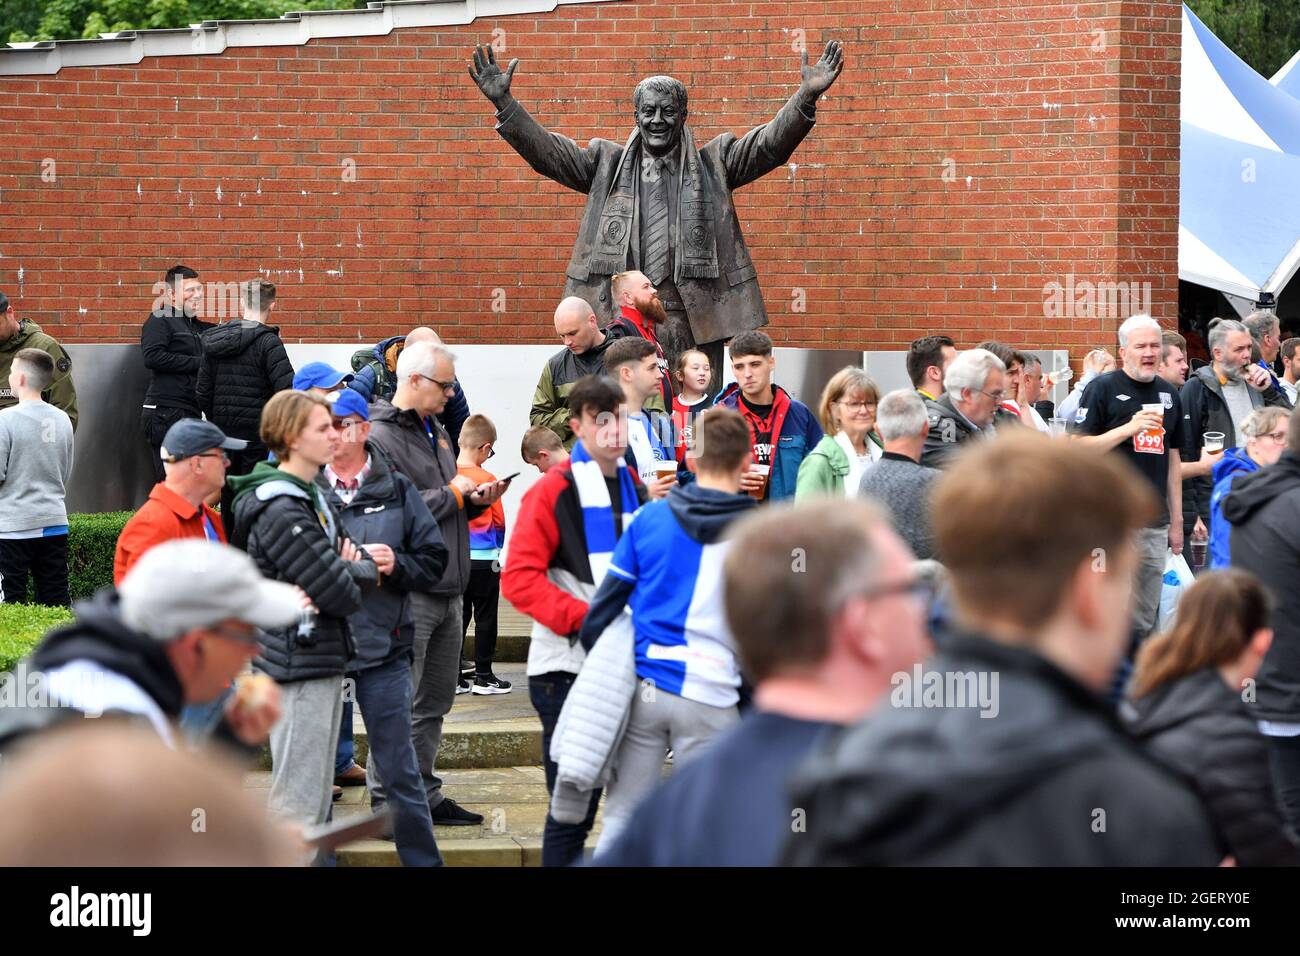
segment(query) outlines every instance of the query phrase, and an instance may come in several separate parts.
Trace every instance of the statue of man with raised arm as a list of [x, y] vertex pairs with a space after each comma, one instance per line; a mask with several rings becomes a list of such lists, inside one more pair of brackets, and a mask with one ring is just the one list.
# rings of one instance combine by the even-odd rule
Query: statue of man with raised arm
[[[841, 43], [830, 41], [812, 66], [803, 51], [800, 86], [772, 120], [740, 137], [725, 132], [699, 147], [687, 125], [687, 90], [678, 79], [657, 75], [640, 81], [633, 92], [635, 127], [623, 145], [597, 137], [584, 149], [567, 136], [547, 131], [511, 94], [511, 82], [519, 62], [514, 58], [503, 72], [491, 47], [477, 46], [468, 72], [496, 109], [497, 131], [537, 172], [589, 197], [566, 272], [565, 294], [584, 297], [604, 321], [633, 309], [647, 325], [656, 325], [670, 364], [685, 348], [701, 347], [712, 360], [715, 392], [721, 376], [722, 342], [740, 332], [759, 328], [769, 323], [756, 275], [732, 201], [732, 192], [784, 164], [815, 124], [816, 101], [838, 77], [844, 64]], [[611, 277], [632, 271], [645, 277], [623, 278], [612, 291]]]

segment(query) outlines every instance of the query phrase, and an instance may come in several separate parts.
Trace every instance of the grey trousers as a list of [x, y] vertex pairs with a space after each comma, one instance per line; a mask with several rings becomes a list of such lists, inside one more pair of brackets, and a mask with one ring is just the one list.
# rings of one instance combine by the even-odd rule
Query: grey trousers
[[342, 709], [342, 674], [336, 676], [302, 681], [281, 685], [283, 714], [271, 731], [272, 774], [268, 809], [276, 816], [308, 826], [325, 823], [331, 809], [335, 754]]
[[722, 708], [696, 702], [668, 692], [639, 685], [634, 699], [626, 728], [613, 763], [613, 776], [606, 790], [604, 815], [596, 852], [613, 845], [637, 806], [661, 779], [666, 752], [672, 749], [675, 764], [680, 765], [694, 758], [712, 738], [738, 721], [737, 707]]
[[1155, 628], [1158, 618], [1169, 531], [1167, 524], [1158, 528], [1146, 528], [1137, 532], [1136, 539], [1138, 562], [1134, 593], [1134, 627], [1140, 640], [1145, 640]]
[[[438, 597], [412, 592], [411, 599], [415, 630], [411, 671], [413, 692], [412, 703], [412, 741], [431, 809], [443, 801], [442, 780], [435, 774], [436, 759], [441, 739], [444, 719], [454, 702], [459, 675], [463, 637], [462, 624], [462, 596]], [[366, 769], [373, 801], [384, 801], [386, 796], [372, 758], [368, 758]]]

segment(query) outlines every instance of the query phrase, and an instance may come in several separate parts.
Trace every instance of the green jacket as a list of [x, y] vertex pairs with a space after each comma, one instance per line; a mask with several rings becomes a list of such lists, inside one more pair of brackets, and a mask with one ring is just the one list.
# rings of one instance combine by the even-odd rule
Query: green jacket
[[[549, 428], [560, 438], [566, 450], [571, 451], [577, 439], [569, 426], [571, 415], [567, 397], [579, 379], [590, 374], [604, 374], [604, 352], [616, 337], [609, 334], [602, 344], [581, 355], [576, 355], [564, 348], [549, 359], [539, 378], [530, 410], [530, 425]], [[644, 406], [645, 410], [667, 413], [662, 396], [657, 393]]]
[[[803, 460], [798, 471], [795, 493], [796, 501], [823, 496], [844, 496], [844, 480], [850, 470], [849, 459], [834, 435], [827, 434]], [[883, 442], [874, 431], [867, 435], [868, 442], [883, 448]]]
[[75, 432], [78, 419], [76, 396], [71, 369], [71, 360], [58, 342], [41, 330], [40, 326], [28, 319], [21, 319], [18, 333], [0, 344], [0, 410], [17, 404], [18, 400], [8, 387], [8, 378], [15, 353], [24, 348], [35, 348], [47, 352], [53, 358], [55, 365], [54, 379], [50, 387], [41, 394], [44, 399], [65, 412], [69, 417]]

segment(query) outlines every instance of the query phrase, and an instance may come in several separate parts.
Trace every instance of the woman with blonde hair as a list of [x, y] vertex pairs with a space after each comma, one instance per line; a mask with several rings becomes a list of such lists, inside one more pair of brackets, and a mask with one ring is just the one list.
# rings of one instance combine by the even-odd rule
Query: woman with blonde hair
[[1212, 468], [1213, 487], [1210, 500], [1210, 516], [1208, 562], [1210, 568], [1225, 568], [1231, 565], [1229, 539], [1231, 527], [1222, 514], [1222, 502], [1238, 476], [1252, 473], [1277, 461], [1286, 447], [1290, 410], [1273, 406], [1254, 409], [1241, 425], [1240, 432], [1246, 439], [1244, 446], [1226, 450], [1222, 458]]
[[823, 495], [856, 497], [862, 476], [883, 454], [883, 442], [875, 431], [876, 409], [879, 399], [879, 389], [863, 369], [849, 365], [836, 373], [824, 388], [818, 408], [818, 415], [826, 435], [804, 459], [799, 468], [795, 492], [796, 501]]
[[1172, 630], [1148, 639], [1139, 651], [1127, 701], [1121, 705], [1121, 716], [1131, 733], [1161, 760], [1188, 778], [1200, 793], [1229, 854], [1241, 865], [1300, 865], [1300, 848], [1282, 816], [1270, 773], [1269, 750], [1246, 701], [1253, 700], [1254, 678], [1272, 642], [1271, 600], [1259, 580], [1244, 571], [1230, 569], [1204, 573], [1182, 597]]

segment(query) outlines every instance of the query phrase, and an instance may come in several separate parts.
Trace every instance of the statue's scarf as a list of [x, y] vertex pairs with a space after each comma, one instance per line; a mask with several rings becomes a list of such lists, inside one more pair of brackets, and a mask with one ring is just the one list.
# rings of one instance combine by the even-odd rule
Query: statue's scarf
[[[718, 278], [719, 272], [712, 201], [703, 189], [703, 165], [689, 128], [684, 127], [679, 146], [679, 168], [681, 176], [674, 255], [674, 281], [684, 278]], [[638, 204], [638, 178], [640, 169], [641, 133], [639, 127], [630, 134], [624, 149], [618, 173], [611, 184], [601, 216], [595, 250], [590, 263], [590, 273], [600, 275], [612, 275], [627, 269], [629, 247]]]

